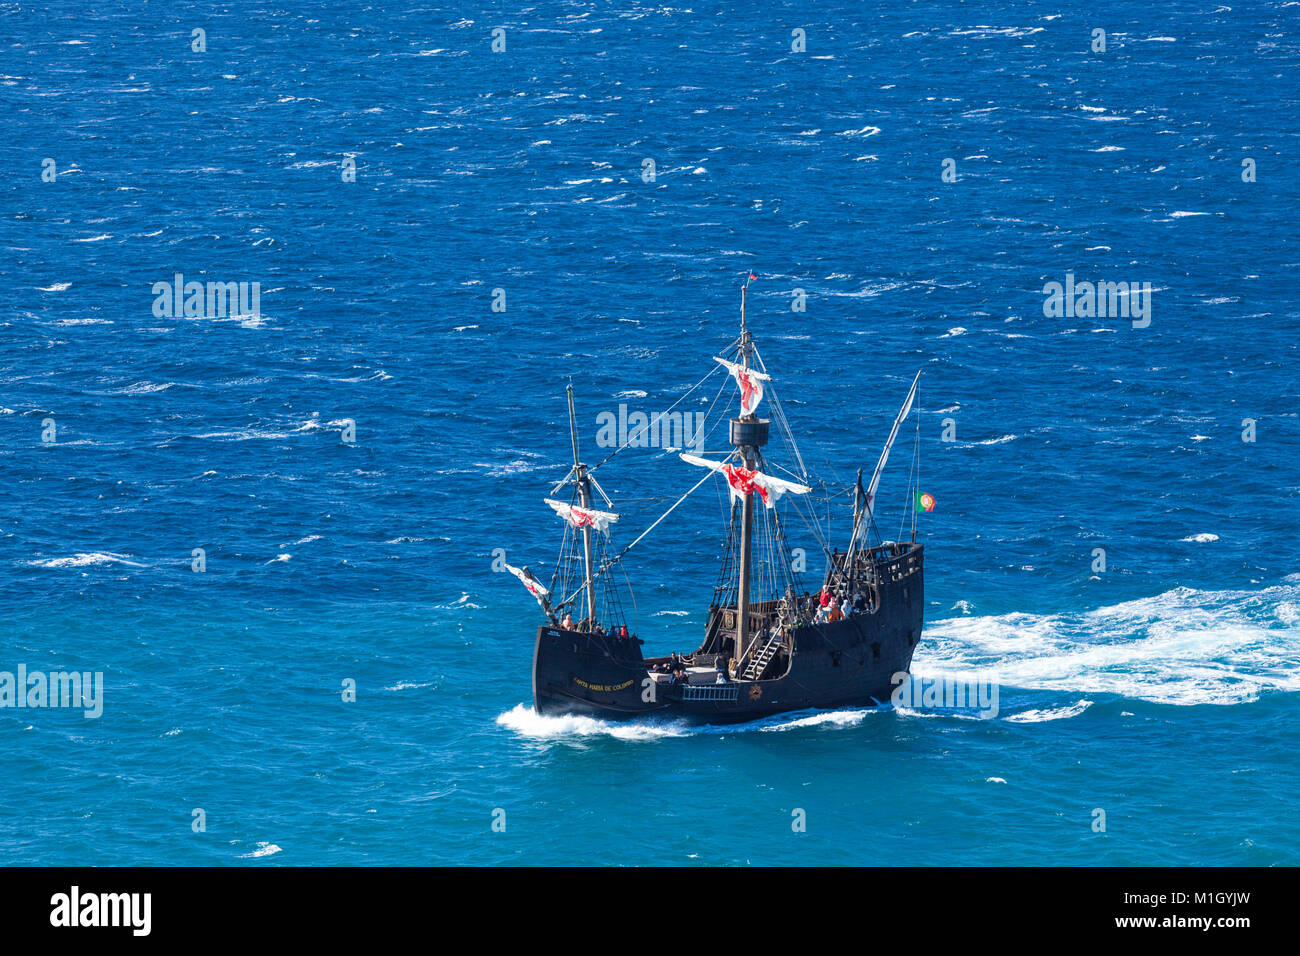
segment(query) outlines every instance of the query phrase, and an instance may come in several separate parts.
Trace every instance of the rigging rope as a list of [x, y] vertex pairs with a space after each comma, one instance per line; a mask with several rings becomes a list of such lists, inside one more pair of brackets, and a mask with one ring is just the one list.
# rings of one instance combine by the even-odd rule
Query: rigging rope
[[694, 385], [666, 410], [661, 412], [634, 433], [630, 434], [625, 442], [614, 450], [597, 464], [588, 470], [588, 476], [609, 461], [622, 450], [630, 445], [633, 439], [657, 423], [704, 383], [707, 379], [721, 369], [720, 365], [716, 365], [698, 382]]
[[[632, 542], [613, 558], [603, 562], [599, 570], [592, 575], [592, 581], [604, 574], [609, 568], [621, 561], [624, 556], [691, 494], [703, 484], [714, 473], [710, 471], [698, 482], [675, 502], [664, 514], [648, 527]], [[567, 606], [577, 594], [586, 587], [587, 582], [584, 577], [583, 583], [561, 603], [559, 607]]]

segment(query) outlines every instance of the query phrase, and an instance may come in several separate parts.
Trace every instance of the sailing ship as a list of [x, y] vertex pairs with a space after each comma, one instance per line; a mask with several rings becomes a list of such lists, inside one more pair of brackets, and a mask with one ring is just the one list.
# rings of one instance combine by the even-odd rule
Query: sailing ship
[[[567, 391], [573, 465], [544, 501], [564, 523], [564, 537], [549, 588], [528, 569], [506, 565], [538, 601], [547, 620], [536, 631], [532, 675], [535, 711], [544, 715], [576, 714], [617, 721], [659, 715], [710, 723], [732, 723], [806, 709], [882, 706], [908, 671], [923, 625], [923, 545], [916, 542], [916, 508], [934, 505], [915, 485], [919, 427], [908, 490], [911, 540], [882, 540], [875, 522], [877, 486], [900, 428], [913, 407], [920, 373], [914, 379], [866, 488], [859, 468], [855, 485], [837, 490], [808, 472], [745, 317], [746, 282], [741, 293], [741, 331], [705, 377], [673, 405], [673, 409], [722, 369], [741, 392], [739, 414], [726, 419], [729, 450], [722, 458], [680, 453], [681, 463], [706, 470], [702, 478], [620, 552], [613, 549], [612, 535], [619, 516], [594, 473], [635, 440], [634, 434], [598, 465], [590, 468], [580, 459], [572, 384]], [[630, 628], [616, 580], [624, 556], [709, 479], [725, 481], [729, 492], [726, 537], [702, 639], [693, 654], [646, 657], [643, 640]], [[826, 557], [820, 590], [810, 591], [786, 543], [786, 521], [800, 516], [817, 537]], [[851, 528], [842, 548], [824, 526], [815, 503], [837, 501], [846, 513], [851, 494]], [[785, 466], [767, 452], [774, 424], [790, 456]], [[771, 417], [760, 417], [760, 405], [766, 397]]]

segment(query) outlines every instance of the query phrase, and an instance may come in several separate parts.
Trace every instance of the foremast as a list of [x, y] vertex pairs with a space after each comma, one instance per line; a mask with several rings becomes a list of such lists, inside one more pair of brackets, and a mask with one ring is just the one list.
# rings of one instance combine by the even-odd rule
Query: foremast
[[[580, 459], [578, 445], [573, 387], [570, 383], [567, 388], [568, 409], [570, 423], [574, 478], [580, 507], [587, 510], [591, 509], [591, 482], [586, 466]], [[582, 524], [581, 530], [583, 543], [585, 589], [587, 602], [587, 613], [584, 618], [592, 626], [596, 620], [595, 583], [593, 556], [592, 525], [589, 521]]]

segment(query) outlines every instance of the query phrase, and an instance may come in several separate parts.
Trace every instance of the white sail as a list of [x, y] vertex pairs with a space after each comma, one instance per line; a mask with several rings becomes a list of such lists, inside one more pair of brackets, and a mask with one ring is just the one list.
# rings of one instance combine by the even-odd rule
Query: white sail
[[918, 371], [901, 410], [895, 420], [869, 484], [866, 494], [866, 507], [868, 514], [873, 513], [875, 497], [879, 481], [900, 427], [912, 408], [921, 372]]
[[544, 501], [562, 518], [575, 528], [590, 527], [607, 534], [610, 524], [618, 521], [619, 516], [613, 513], [572, 505], [548, 498]]
[[784, 493], [806, 494], [811, 491], [810, 487], [771, 476], [764, 473], [725, 463], [717, 462], [684, 453], [679, 456], [685, 462], [710, 469], [723, 474], [727, 478], [731, 499], [742, 497], [746, 494], [756, 492], [767, 507], [772, 508]]
[[545, 608], [545, 602], [551, 593], [529, 573], [506, 563], [505, 568], [517, 578], [539, 602]]
[[770, 376], [753, 369], [747, 369], [740, 365], [715, 356], [716, 361], [728, 369], [737, 383], [741, 390], [741, 406], [742, 414], [747, 415], [754, 413], [763, 396], [763, 382], [772, 380]]

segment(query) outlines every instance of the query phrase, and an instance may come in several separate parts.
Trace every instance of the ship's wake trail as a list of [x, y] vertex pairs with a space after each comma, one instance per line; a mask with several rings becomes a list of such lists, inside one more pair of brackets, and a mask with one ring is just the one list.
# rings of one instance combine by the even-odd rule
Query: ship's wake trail
[[[913, 677], [954, 679], [972, 684], [991, 681], [1004, 689], [1004, 712], [995, 719], [1023, 724], [1079, 717], [1095, 703], [1085, 695], [1114, 695], [1128, 699], [1179, 705], [1247, 703], [1273, 691], [1300, 691], [1300, 573], [1262, 590], [1202, 591], [1185, 588], [1094, 610], [1042, 615], [1020, 613], [952, 618], [928, 623], [912, 667]], [[978, 715], [941, 709], [893, 707], [887, 699], [881, 709], [857, 708], [782, 714], [746, 723], [719, 726], [647, 719], [623, 723], [580, 716], [544, 716], [522, 703], [497, 717], [496, 723], [527, 739], [575, 742], [603, 737], [646, 742], [678, 737], [812, 729], [827, 730], [857, 727], [874, 715], [891, 712], [903, 718], [944, 718], [982, 721]], [[1023, 709], [1033, 701], [1019, 700], [1014, 709], [1005, 706], [1005, 692], [1011, 688], [1049, 693], [1051, 700]]]
[[994, 616], [959, 617], [927, 623], [912, 666], [914, 676], [993, 682], [1000, 686], [1074, 694], [1112, 694], [1131, 699], [1170, 704], [1237, 704], [1253, 701], [1272, 691], [1300, 691], [1300, 576], [1287, 576], [1281, 584], [1257, 590], [1201, 591], [1180, 587], [1166, 593], [1093, 610], [1044, 615], [1016, 613]]
[[689, 735], [694, 728], [682, 722], [656, 722], [649, 719], [630, 722], [607, 721], [585, 716], [573, 715], [552, 716], [539, 714], [531, 707], [520, 704], [497, 717], [497, 723], [524, 737], [542, 740], [578, 739], [605, 736], [621, 740], [644, 741]]
[[558, 716], [539, 715], [530, 707], [520, 704], [497, 717], [496, 723], [523, 737], [540, 740], [576, 741], [603, 736], [626, 741], [653, 741], [667, 738], [706, 735], [725, 735], [752, 732], [769, 732], [818, 727], [834, 728], [855, 726], [877, 711], [872, 709], [853, 709], [779, 714], [768, 718], [743, 723], [720, 725], [695, 724], [682, 721], [660, 721], [650, 718], [627, 722], [606, 721], [589, 717], [572, 715]]

